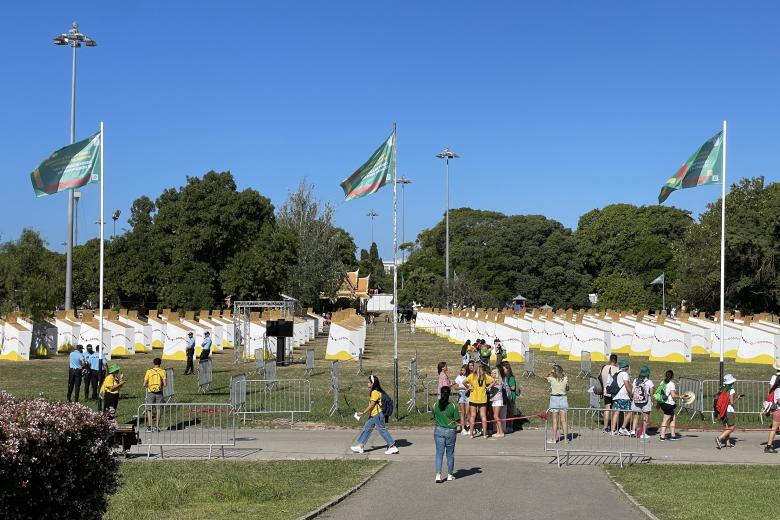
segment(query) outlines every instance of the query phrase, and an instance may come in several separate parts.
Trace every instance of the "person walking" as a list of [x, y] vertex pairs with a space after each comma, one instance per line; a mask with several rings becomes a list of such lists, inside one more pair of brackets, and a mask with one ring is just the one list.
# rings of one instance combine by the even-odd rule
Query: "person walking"
[[186, 347], [185, 350], [187, 364], [185, 370], [184, 375], [192, 374], [194, 372], [193, 361], [195, 353], [195, 340], [192, 332], [191, 331], [187, 333]]
[[[654, 385], [653, 381], [649, 379], [650, 373], [649, 367], [643, 365], [640, 369], [639, 376], [633, 381], [632, 406], [633, 422], [630, 434], [635, 435], [641, 439], [648, 439], [647, 428], [649, 420], [649, 415], [652, 409], [652, 404], [651, 397], [653, 394]], [[642, 421], [641, 430], [636, 429], [641, 417]]]
[[550, 395], [549, 408], [553, 416], [552, 438], [547, 439], [547, 444], [556, 444], [559, 440], [558, 432], [560, 428], [563, 432], [565, 441], [569, 442], [567, 417], [568, 405], [567, 393], [569, 389], [568, 380], [562, 367], [558, 364], [554, 363], [550, 372], [546, 378], [550, 385]]
[[367, 407], [361, 412], [356, 412], [356, 417], [361, 417], [366, 414], [369, 414], [369, 419], [365, 422], [363, 430], [358, 439], [358, 444], [350, 447], [351, 451], [355, 453], [363, 453], [365, 445], [375, 427], [387, 444], [386, 455], [395, 454], [399, 452], [392, 437], [388, 431], [385, 424], [385, 417], [382, 408], [382, 399], [385, 393], [377, 376], [372, 375], [368, 377], [369, 398], [369, 402]]
[[205, 360], [209, 359], [210, 352], [212, 344], [212, 342], [209, 331], [205, 331], [204, 338], [202, 345], [202, 349], [198, 360]]
[[455, 479], [453, 475], [454, 471], [454, 456], [458, 424], [461, 419], [458, 408], [449, 401], [451, 391], [449, 386], [444, 386], [441, 390], [440, 398], [433, 408], [433, 414], [435, 425], [434, 430], [435, 452], [435, 483], [442, 483], [441, 469], [445, 452], [447, 456], [447, 466], [448, 470], [446, 480], [451, 481]]
[[159, 357], [153, 359], [153, 367], [145, 372], [143, 385], [146, 392], [145, 396], [147, 433], [152, 433], [152, 408], [156, 408], [156, 418], [154, 431], [159, 431], [160, 418], [162, 405], [164, 401], [163, 396], [163, 390], [167, 382], [166, 372], [161, 367], [161, 359]]
[[764, 451], [766, 453], [777, 453], [777, 451], [774, 447], [774, 440], [780, 426], [780, 377], [775, 377], [768, 396], [768, 401], [774, 404], [774, 409], [770, 406], [769, 412], [772, 419], [772, 424], [769, 433], [767, 442]]
[[[517, 420], [513, 418], [516, 417], [517, 382], [512, 370], [510, 363], [508, 361], [504, 361], [499, 365], [504, 381], [505, 387], [508, 392], [508, 399], [505, 403], [505, 416], [509, 417], [512, 419], [504, 423], [504, 429], [505, 433], [512, 433], [518, 425]], [[522, 429], [522, 424], [520, 424], [518, 429]]]
[[734, 432], [736, 423], [734, 405], [743, 395], [737, 395], [733, 385], [737, 379], [731, 374], [726, 374], [723, 381], [723, 385], [720, 389], [718, 396], [725, 394], [726, 405], [725, 414], [720, 410], [716, 410], [720, 415], [724, 428], [720, 435], [716, 439], [716, 447], [719, 451], [723, 447], [734, 447], [734, 442], [730, 440], [730, 436]]
[[[628, 426], [631, 419], [631, 397], [633, 390], [630, 380], [629, 368], [630, 368], [628, 359], [624, 359], [619, 362], [619, 371], [613, 377], [613, 383], [609, 386], [610, 391], [613, 395], [611, 426], [611, 435], [629, 435]], [[623, 419], [621, 424], [619, 421], [621, 412], [623, 415]]]
[[[79, 401], [80, 388], [82, 383], [83, 371], [87, 365], [84, 357], [83, 346], [79, 344], [74, 351], [71, 352], [69, 356], [69, 369], [67, 393], [67, 401], [72, 402], [72, 395], [75, 388], [75, 402]], [[85, 397], [87, 393], [87, 389], [85, 387]]]
[[495, 425], [494, 429], [495, 433], [491, 438], [504, 438], [504, 421], [506, 416], [504, 412], [504, 397], [505, 393], [503, 380], [497, 368], [494, 368], [491, 372], [491, 376], [494, 381], [489, 390], [491, 407], [493, 412], [492, 415]]
[[468, 430], [465, 423], [467, 416], [469, 399], [466, 392], [465, 382], [468, 375], [468, 365], [464, 363], [461, 367], [458, 375], [455, 380], [455, 385], [458, 391], [458, 406], [460, 419], [461, 435], [468, 435]]
[[100, 394], [103, 399], [103, 409], [105, 414], [110, 418], [115, 418], [118, 407], [120, 389], [125, 385], [125, 377], [121, 372], [120, 365], [114, 364], [108, 370], [108, 374], [104, 380], [100, 390]]
[[[666, 370], [664, 380], [658, 387], [653, 395], [663, 413], [663, 417], [659, 432], [659, 441], [665, 441], [669, 440], [673, 441], [680, 439], [675, 430], [676, 426], [676, 419], [675, 410], [677, 405], [675, 401], [681, 397], [676, 390], [676, 386], [673, 380], [674, 374], [672, 370]], [[669, 429], [670, 437], [666, 437], [667, 425]]]
[[603, 413], [604, 417], [604, 432], [607, 433], [611, 432], [610, 413], [610, 409], [612, 408], [613, 396], [611, 396], [607, 393], [606, 389], [613, 376], [618, 372], [618, 356], [615, 354], [611, 354], [608, 363], [601, 368], [599, 377], [603, 394], [603, 406], [605, 410]]
[[480, 416], [482, 428], [482, 435], [487, 436], [487, 387], [493, 383], [493, 378], [485, 373], [484, 365], [480, 363], [476, 363], [474, 372], [468, 375], [465, 382], [469, 392], [469, 402], [470, 410], [469, 429], [471, 433], [471, 438], [476, 438], [476, 434], [475, 425], [477, 414]]

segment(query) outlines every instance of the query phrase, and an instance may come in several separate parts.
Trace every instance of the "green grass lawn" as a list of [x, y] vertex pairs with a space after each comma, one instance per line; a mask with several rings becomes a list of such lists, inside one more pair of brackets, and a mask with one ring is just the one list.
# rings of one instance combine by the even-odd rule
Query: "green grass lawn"
[[[298, 363], [278, 369], [278, 378], [306, 378], [311, 381], [314, 403], [312, 412], [306, 416], [296, 416], [296, 420], [352, 427], [357, 426], [351, 414], [366, 405], [367, 397], [365, 379], [370, 372], [378, 375], [386, 391], [392, 394], [392, 325], [381, 322], [368, 327], [364, 365], [365, 376], [357, 376], [357, 363], [342, 362], [340, 371], [341, 387], [340, 405], [345, 417], [327, 415], [333, 398], [329, 393], [331, 363], [324, 358], [327, 339], [324, 335], [295, 352]], [[436, 364], [442, 360], [450, 365], [450, 377], [454, 379], [460, 363], [459, 346], [433, 335], [421, 332], [411, 335], [407, 326], [400, 325], [399, 330], [399, 407], [401, 411], [401, 422], [392, 424], [399, 426], [429, 425], [431, 421], [429, 414], [406, 413], [406, 402], [410, 397], [408, 368], [410, 359], [416, 355], [420, 374], [417, 397], [420, 410], [425, 411], [425, 381], [436, 379]], [[60, 355], [49, 359], [37, 359], [26, 362], [0, 362], [0, 388], [20, 396], [36, 396], [40, 394], [52, 399], [64, 400], [66, 395], [68, 366], [67, 356]], [[536, 372], [540, 377], [519, 380], [524, 390], [519, 402], [522, 413], [532, 413], [546, 410], [548, 403], [548, 383], [543, 379], [553, 360], [560, 362], [570, 376], [571, 388], [569, 400], [571, 407], [588, 405], [587, 378], [575, 378], [579, 370], [579, 362], [571, 362], [553, 354], [536, 351]], [[234, 365], [232, 350], [214, 354], [214, 381], [207, 395], [197, 394], [196, 376], [183, 376], [185, 362], [164, 363], [163, 367], [172, 366], [175, 371], [176, 402], [227, 402], [229, 397], [228, 381], [232, 374], [252, 372], [253, 363]], [[128, 421], [134, 416], [143, 399], [142, 383], [144, 371], [151, 366], [151, 361], [161, 350], [114, 361], [121, 365], [129, 383], [125, 387], [126, 398], [119, 402], [119, 421]], [[652, 363], [642, 358], [632, 359], [632, 374], [636, 374], [643, 363], [651, 368], [651, 378], [657, 382], [667, 368], [673, 368], [675, 375], [717, 380], [718, 360], [698, 356], [691, 364]], [[726, 369], [740, 379], [768, 380], [772, 367], [727, 362]], [[316, 367], [313, 375], [305, 377], [303, 359], [306, 348], [315, 349]], [[712, 424], [699, 418], [691, 421], [682, 416], [677, 420], [680, 426]], [[740, 425], [751, 426], [758, 424], [757, 417], [739, 416]], [[269, 425], [273, 417], [264, 416], [254, 424]], [[658, 411], [654, 411], [650, 421], [656, 425], [661, 419]], [[515, 365], [516, 374], [522, 374], [522, 365]], [[593, 363], [593, 371], [597, 373], [601, 364]], [[530, 426], [543, 424], [538, 420]]]
[[719, 465], [659, 465], [633, 465], [622, 469], [614, 467], [607, 470], [626, 491], [661, 520], [753, 520], [776, 518], [779, 510], [775, 492], [779, 470], [773, 466]]
[[233, 520], [261, 518], [268, 520], [296, 518], [318, 507], [352, 487], [383, 466], [384, 462], [332, 460], [328, 461], [280, 461], [276, 462], [216, 461], [139, 461], [123, 462], [121, 470], [122, 484], [117, 494], [110, 498], [108, 512], [104, 517], [108, 520], [157, 520], [161, 518], [185, 518], [190, 520], [223, 518]]

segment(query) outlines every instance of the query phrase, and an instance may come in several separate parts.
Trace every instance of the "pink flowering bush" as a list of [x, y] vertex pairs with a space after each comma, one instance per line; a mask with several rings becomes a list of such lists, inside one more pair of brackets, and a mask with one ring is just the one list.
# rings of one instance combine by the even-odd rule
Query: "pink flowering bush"
[[109, 442], [115, 428], [112, 422], [82, 405], [75, 403], [56, 403], [41, 398], [22, 400], [0, 390], [0, 519], [8, 520], [25, 519], [101, 519], [106, 509], [108, 496], [116, 491], [119, 483], [118, 462], [112, 454]]

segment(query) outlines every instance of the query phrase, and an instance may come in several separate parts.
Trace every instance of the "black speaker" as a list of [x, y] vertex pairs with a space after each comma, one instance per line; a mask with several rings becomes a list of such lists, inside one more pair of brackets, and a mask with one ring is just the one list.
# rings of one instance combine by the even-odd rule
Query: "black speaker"
[[266, 333], [267, 337], [293, 337], [293, 322], [288, 320], [268, 320], [266, 323]]
[[277, 337], [276, 339], [277, 343], [276, 362], [283, 365], [285, 362], [285, 337]]

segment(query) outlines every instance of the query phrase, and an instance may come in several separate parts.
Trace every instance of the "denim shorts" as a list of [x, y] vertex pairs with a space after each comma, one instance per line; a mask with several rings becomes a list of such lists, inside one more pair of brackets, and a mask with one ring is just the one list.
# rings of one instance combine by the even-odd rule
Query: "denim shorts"
[[466, 395], [466, 391], [464, 390], [460, 390], [458, 394], [458, 403], [461, 404], [467, 404], [469, 403], [469, 399]]
[[631, 408], [631, 400], [627, 399], [614, 399], [612, 405], [612, 409], [614, 410], [629, 411]]
[[549, 408], [556, 410], [566, 410], [569, 408], [567, 396], [565, 395], [555, 396], [554, 394], [550, 396]]

